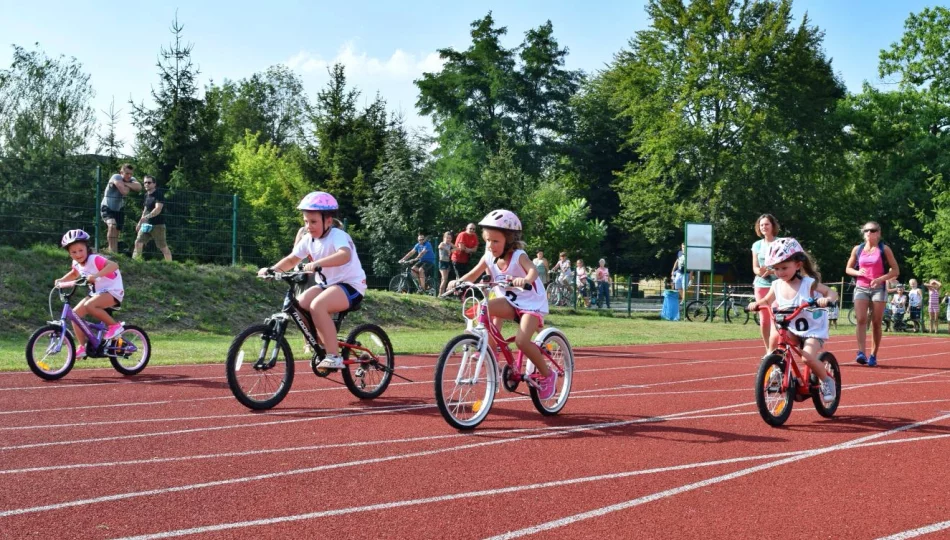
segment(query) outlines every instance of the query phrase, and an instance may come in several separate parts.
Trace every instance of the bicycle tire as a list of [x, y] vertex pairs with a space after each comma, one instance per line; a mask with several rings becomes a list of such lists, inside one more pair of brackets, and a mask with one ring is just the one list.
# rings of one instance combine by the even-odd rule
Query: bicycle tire
[[[483, 359], [481, 375], [485, 377], [484, 390], [472, 393], [464, 391], [466, 387], [474, 387], [479, 381], [471, 376], [480, 356], [479, 345], [479, 338], [468, 334], [462, 334], [451, 339], [444, 348], [437, 361], [434, 380], [436, 402], [443, 419], [451, 426], [459, 430], [471, 430], [478, 426], [486, 417], [492, 405], [497, 389], [498, 368], [491, 351], [486, 350], [487, 357]], [[461, 381], [473, 381], [465, 386], [460, 386]]]
[[[61, 349], [52, 354], [48, 352], [52, 345], [52, 340], [58, 340], [64, 329], [58, 325], [48, 324], [36, 330], [30, 337], [26, 346], [26, 360], [31, 371], [39, 377], [45, 380], [57, 380], [68, 374], [75, 364], [76, 356], [76, 347], [72, 335], [67, 331], [63, 337], [63, 341]], [[46, 355], [38, 358], [33, 349], [47, 333], [49, 342], [45, 349]], [[51, 356], [57, 356], [65, 352], [60, 366], [55, 368], [48, 361]]]
[[919, 333], [921, 330], [920, 321], [916, 320], [909, 320], [904, 323], [903, 327], [903, 331], [907, 333]]
[[[394, 367], [394, 353], [389, 337], [379, 326], [372, 324], [362, 324], [353, 329], [346, 338], [346, 343], [350, 345], [356, 345], [369, 349], [369, 351], [358, 351], [345, 347], [340, 352], [344, 360], [348, 360], [351, 353], [359, 356], [360, 363], [348, 365], [342, 370], [342, 377], [349, 391], [355, 396], [361, 399], [373, 399], [380, 396], [386, 390], [392, 379]], [[371, 385], [366, 385], [368, 378]]]
[[[133, 376], [144, 370], [150, 360], [151, 348], [149, 337], [143, 329], [134, 325], [127, 325], [119, 337], [112, 340], [106, 346], [106, 353], [114, 369], [125, 376]], [[135, 346], [136, 351], [126, 354], [120, 354], [129, 351], [128, 344], [119, 346], [120, 351], [114, 350], [120, 338], [125, 343]], [[137, 353], [141, 353], [141, 358], [128, 362]]]
[[397, 275], [392, 278], [389, 285], [389, 291], [397, 293], [408, 293], [408, 283], [404, 275]]
[[776, 380], [772, 377], [781, 377], [784, 373], [786, 360], [780, 354], [770, 354], [763, 358], [757, 371], [755, 392], [756, 404], [760, 415], [765, 422], [773, 427], [778, 427], [785, 423], [790, 416], [793, 407], [795, 386], [791, 385], [783, 392], [781, 388], [781, 381], [776, 388]]
[[833, 402], [826, 405], [822, 399], [819, 388], [817, 388], [818, 382], [815, 373], [810, 373], [809, 380], [811, 387], [811, 396], [816, 410], [822, 417], [829, 418], [833, 417], [840, 403], [841, 395], [841, 374], [837, 360], [831, 352], [825, 351], [820, 354], [818, 358], [835, 381], [836, 396]]
[[685, 312], [686, 319], [692, 322], [705, 322], [710, 318], [709, 308], [703, 301], [695, 300], [690, 302], [686, 305]]
[[[271, 335], [271, 327], [262, 323], [244, 329], [233, 341], [227, 353], [226, 370], [228, 385], [237, 400], [250, 409], [261, 410], [269, 409], [281, 402], [290, 390], [294, 374], [294, 363], [291, 348], [283, 335], [276, 340]], [[256, 350], [257, 360], [252, 364], [245, 362], [245, 352], [242, 347], [255, 334], [260, 334], [259, 339], [264, 343]], [[270, 355], [270, 345], [276, 346], [283, 355], [283, 359], [274, 357], [274, 362], [263, 363]], [[246, 379], [253, 383], [247, 392], [241, 383], [245, 378], [238, 375], [242, 370], [249, 375]], [[282, 366], [284, 370], [278, 377], [269, 372]], [[262, 388], [256, 395], [254, 392], [262, 382]], [[252, 371], [258, 374], [255, 381]], [[254, 351], [254, 346], [247, 350]], [[274, 388], [266, 393], [267, 388]]]
[[[530, 396], [535, 407], [543, 416], [550, 416], [558, 414], [566, 404], [569, 396], [572, 383], [574, 366], [574, 358], [573, 351], [566, 337], [559, 331], [551, 331], [538, 346], [543, 350], [547, 350], [557, 362], [561, 363], [562, 373], [558, 377], [554, 394], [546, 400], [541, 400], [538, 387], [530, 386]], [[556, 369], [553, 364], [548, 363], [549, 369]]]
[[438, 295], [438, 288], [434, 281], [433, 277], [427, 275], [425, 281], [427, 288], [421, 291], [423, 295], [434, 297]]

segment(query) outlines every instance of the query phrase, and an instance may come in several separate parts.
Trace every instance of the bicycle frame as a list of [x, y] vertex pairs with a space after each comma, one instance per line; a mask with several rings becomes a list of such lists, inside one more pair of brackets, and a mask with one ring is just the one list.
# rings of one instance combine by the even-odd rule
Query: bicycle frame
[[[783, 373], [782, 392], [786, 391], [792, 383], [792, 376], [796, 377], [796, 400], [801, 401], [811, 396], [811, 389], [807, 383], [810, 379], [811, 370], [806, 363], [802, 371], [795, 360], [796, 355], [800, 361], [804, 357], [801, 348], [789, 339], [788, 321], [798, 316], [804, 309], [808, 308], [809, 304], [803, 304], [792, 310], [773, 310], [773, 317], [775, 317], [775, 326], [779, 334], [779, 341], [776, 352], [786, 359], [786, 368]], [[759, 309], [769, 309], [764, 306]]]
[[[66, 333], [73, 334], [72, 328], [67, 322], [73, 323], [80, 329], [87, 339], [86, 346], [90, 356], [94, 357], [103, 356], [100, 348], [106, 344], [102, 337], [107, 330], [107, 326], [101, 322], [90, 323], [76, 314], [69, 303], [74, 291], [67, 293], [62, 290], [71, 286], [88, 286], [83, 282], [78, 280], [73, 282], [64, 282], [59, 290], [60, 298], [64, 304], [59, 320], [46, 321], [50, 324], [60, 326], [63, 330], [50, 352], [57, 353], [61, 350]], [[117, 354], [134, 353], [138, 348], [130, 343], [122, 343], [108, 349], [113, 353]]]

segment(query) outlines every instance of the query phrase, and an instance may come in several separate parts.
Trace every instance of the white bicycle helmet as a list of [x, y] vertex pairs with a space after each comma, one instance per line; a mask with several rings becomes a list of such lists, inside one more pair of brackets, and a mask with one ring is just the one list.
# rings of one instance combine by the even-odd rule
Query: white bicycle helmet
[[338, 203], [334, 197], [328, 193], [320, 191], [316, 191], [308, 194], [298, 204], [297, 209], [308, 211], [335, 211], [339, 209]]
[[512, 212], [508, 210], [500, 209], [489, 212], [479, 223], [479, 226], [496, 229], [514, 231], [522, 231], [522, 225], [520, 219]]
[[80, 229], [73, 229], [64, 234], [61, 240], [61, 248], [68, 248], [72, 244], [78, 242], [83, 242], [88, 243], [90, 239], [89, 234]]
[[765, 265], [771, 267], [788, 260], [798, 254], [803, 254], [804, 250], [800, 244], [794, 237], [777, 238], [771, 245], [768, 256], [765, 261]]

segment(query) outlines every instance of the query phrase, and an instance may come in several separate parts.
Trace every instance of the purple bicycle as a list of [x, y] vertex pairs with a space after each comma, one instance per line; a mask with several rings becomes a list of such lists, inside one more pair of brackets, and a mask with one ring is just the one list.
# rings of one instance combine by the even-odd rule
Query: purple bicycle
[[[26, 346], [27, 363], [34, 374], [46, 380], [56, 380], [62, 378], [73, 368], [76, 358], [76, 345], [69, 322], [75, 322], [87, 338], [86, 355], [91, 358], [108, 358], [115, 369], [124, 375], [130, 376], [140, 373], [146, 366], [150, 358], [151, 349], [149, 337], [140, 327], [123, 323], [124, 329], [119, 335], [109, 340], [102, 339], [107, 330], [106, 325], [100, 322], [90, 323], [82, 319], [73, 312], [69, 301], [77, 287], [89, 287], [84, 277], [76, 281], [62, 282], [50, 292], [49, 303], [52, 318], [52, 296], [57, 291], [64, 306], [59, 320], [52, 320], [32, 334]], [[107, 308], [110, 315], [118, 308]]]

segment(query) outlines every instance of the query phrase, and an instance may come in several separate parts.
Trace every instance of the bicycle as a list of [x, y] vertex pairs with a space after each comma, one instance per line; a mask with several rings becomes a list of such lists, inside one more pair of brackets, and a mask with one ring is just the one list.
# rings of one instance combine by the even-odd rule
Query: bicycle
[[405, 268], [392, 278], [389, 284], [389, 289], [391, 292], [402, 293], [422, 294], [430, 296], [436, 296], [438, 291], [438, 286], [434, 284], [433, 276], [427, 274], [425, 280], [426, 286], [425, 290], [419, 286], [418, 278], [410, 271], [414, 262], [398, 261], [398, 264], [403, 265]]
[[[282, 272], [271, 271], [261, 279], [281, 279], [289, 285], [280, 311], [265, 319], [263, 323], [249, 326], [235, 337], [227, 352], [226, 371], [229, 388], [240, 403], [251, 409], [258, 410], [269, 409], [281, 402], [290, 390], [294, 375], [294, 357], [286, 338], [288, 323], [293, 320], [313, 352], [310, 362], [311, 368], [318, 377], [327, 378], [333, 370], [318, 368], [318, 364], [325, 358], [326, 352], [315, 329], [310, 313], [300, 305], [294, 294], [294, 285], [306, 281], [309, 273], [300, 271]], [[361, 324], [351, 331], [345, 341], [337, 340], [345, 365], [341, 371], [344, 384], [353, 395], [361, 399], [371, 399], [381, 396], [395, 376], [408, 380], [394, 372], [394, 354], [390, 339], [383, 329], [373, 324]], [[335, 315], [334, 322], [338, 333], [347, 314], [360, 308], [359, 304]], [[317, 271], [318, 285], [327, 281], [322, 273]]]
[[[29, 339], [26, 346], [26, 360], [32, 372], [44, 380], [56, 380], [65, 376], [74, 366], [76, 359], [76, 345], [69, 322], [75, 323], [87, 338], [86, 356], [90, 358], [108, 358], [114, 369], [123, 375], [130, 376], [140, 373], [149, 362], [151, 350], [150, 339], [144, 330], [137, 326], [121, 323], [125, 329], [117, 336], [108, 340], [102, 339], [108, 327], [102, 322], [89, 323], [75, 314], [69, 302], [78, 287], [90, 287], [85, 277], [74, 281], [62, 282], [51, 290], [49, 297], [49, 312], [53, 318], [52, 301], [53, 294], [58, 291], [63, 307], [59, 320], [48, 320], [46, 325], [36, 330]], [[114, 307], [104, 310], [111, 315], [120, 308]]]
[[896, 332], [917, 333], [921, 332], [921, 323], [919, 319], [912, 318], [904, 320], [904, 312], [900, 312], [895, 315], [889, 309], [888, 311], [883, 319], [883, 329], [889, 332], [892, 328]]
[[[744, 310], [744, 306], [736, 300], [733, 294], [734, 290], [732, 287], [724, 286], [723, 293], [723, 298], [720, 302], [711, 312], [706, 302], [702, 300], [693, 300], [686, 305], [685, 311], [685, 315], [688, 320], [692, 322], [704, 322], [710, 320], [710, 316], [714, 321], [721, 309], [723, 313], [723, 318], [726, 323], [730, 323], [734, 320], [743, 320], [743, 324], [747, 324], [752, 316], [752, 314]], [[755, 320], [758, 325], [758, 319], [756, 315]]]
[[549, 304], [557, 306], [566, 306], [572, 303], [573, 299], [573, 292], [569, 284], [570, 278], [564, 278], [560, 272], [556, 270], [552, 270], [548, 273], [553, 277], [547, 286], [546, 293]]
[[[515, 392], [522, 381], [527, 385], [533, 405], [543, 416], [557, 415], [566, 404], [570, 391], [574, 366], [574, 354], [568, 340], [560, 330], [550, 327], [541, 330], [534, 340], [551, 369], [558, 371], [558, 386], [553, 396], [545, 401], [540, 398], [537, 379], [541, 377], [520, 350], [515, 358], [510, 348], [515, 338], [504, 338], [492, 320], [488, 307], [489, 289], [496, 286], [509, 287], [510, 281], [478, 283], [465, 282], [456, 284], [455, 290], [443, 296], [465, 291], [462, 308], [466, 321], [466, 331], [448, 341], [437, 361], [435, 373], [435, 394], [439, 411], [448, 424], [459, 430], [472, 430], [486, 418], [492, 406], [500, 382], [508, 392]], [[505, 362], [504, 368], [499, 369], [497, 354], [501, 354]], [[505, 294], [517, 294], [514, 290]]]
[[[835, 382], [836, 396], [832, 402], [825, 403], [821, 397], [820, 382], [807, 365], [801, 371], [795, 359], [803, 360], [801, 348], [789, 339], [789, 323], [805, 309], [828, 309], [817, 307], [816, 299], [810, 299], [796, 307], [783, 309], [773, 308], [773, 318], [779, 334], [779, 343], [774, 351], [763, 358], [757, 371], [755, 393], [757, 407], [760, 415], [767, 424], [774, 427], [782, 426], [790, 416], [795, 401], [804, 401], [810, 397], [817, 411], [822, 417], [831, 418], [837, 410], [841, 396], [841, 374], [837, 360], [831, 352], [825, 351], [821, 352], [818, 358]], [[800, 322], [806, 324], [802, 329], [807, 329], [807, 322], [800, 318], [796, 323], [797, 328]], [[763, 306], [758, 309], [770, 309]]]

